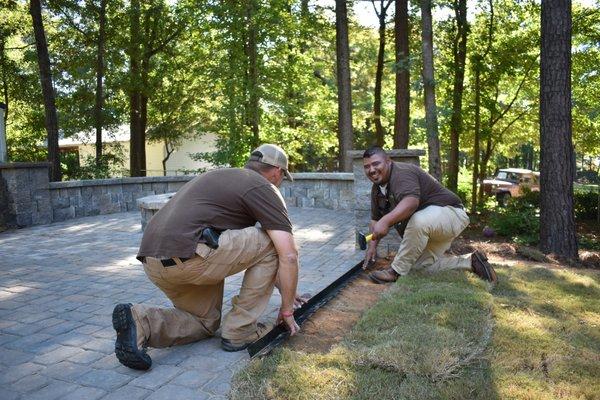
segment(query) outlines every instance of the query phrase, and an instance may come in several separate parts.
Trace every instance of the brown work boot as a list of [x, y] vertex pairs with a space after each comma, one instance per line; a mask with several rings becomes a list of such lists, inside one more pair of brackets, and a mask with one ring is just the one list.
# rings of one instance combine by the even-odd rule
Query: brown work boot
[[472, 271], [482, 279], [486, 280], [493, 283], [497, 283], [497, 278], [496, 273], [492, 266], [490, 265], [486, 256], [483, 252], [475, 251], [471, 256], [471, 263]]
[[223, 338], [221, 340], [221, 346], [223, 350], [230, 352], [234, 352], [243, 350], [247, 348], [251, 344], [262, 337], [269, 331], [268, 327], [261, 323], [257, 323], [257, 329], [255, 333], [250, 337], [243, 340], [234, 340]]
[[374, 282], [379, 284], [383, 284], [387, 283], [394, 282], [398, 279], [399, 275], [395, 270], [390, 267], [384, 270], [380, 270], [373, 272], [368, 275], [370, 279]]

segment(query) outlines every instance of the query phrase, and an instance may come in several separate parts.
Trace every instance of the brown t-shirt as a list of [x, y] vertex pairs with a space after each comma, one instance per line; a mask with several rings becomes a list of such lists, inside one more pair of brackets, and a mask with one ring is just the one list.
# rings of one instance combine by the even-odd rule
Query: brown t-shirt
[[398, 162], [393, 162], [385, 194], [382, 193], [378, 185], [374, 184], [371, 191], [371, 220], [378, 220], [393, 209], [404, 197], [409, 196], [419, 199], [419, 206], [417, 210], [421, 210], [430, 205], [445, 206], [462, 207], [462, 203], [459, 197], [449, 190], [444, 187], [430, 175], [418, 166], [413, 164]]
[[166, 258], [179, 257], [190, 258], [194, 255], [202, 230], [208, 226], [220, 231], [231, 229], [241, 229], [252, 226], [259, 222], [263, 229], [292, 232], [292, 227], [284, 201], [278, 189], [259, 173], [248, 169], [227, 168], [209, 171], [195, 178], [186, 184], [151, 219], [145, 229], [137, 258], [145, 257]]

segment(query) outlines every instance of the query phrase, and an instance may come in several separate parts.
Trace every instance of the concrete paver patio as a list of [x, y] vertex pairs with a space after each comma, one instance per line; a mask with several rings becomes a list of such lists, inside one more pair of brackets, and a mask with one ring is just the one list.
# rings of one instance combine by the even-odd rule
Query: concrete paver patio
[[[77, 219], [66, 222], [0, 233], [0, 399], [87, 399], [224, 399], [230, 388], [230, 380], [236, 368], [243, 366], [248, 358], [247, 352], [228, 353], [220, 350], [220, 338], [207, 339], [194, 344], [165, 349], [149, 349], [154, 364], [149, 372], [135, 371], [121, 365], [114, 355], [114, 332], [111, 322], [111, 313], [115, 304], [125, 302], [170, 306], [168, 299], [146, 278], [140, 263], [135, 258], [141, 237], [139, 212], [130, 212]], [[354, 250], [353, 213], [345, 211], [289, 208], [301, 257], [299, 292], [316, 293], [361, 260], [362, 254]], [[226, 279], [224, 311], [228, 310], [231, 297], [240, 289], [242, 273]], [[279, 294], [275, 290], [262, 321], [273, 323], [280, 303]]]

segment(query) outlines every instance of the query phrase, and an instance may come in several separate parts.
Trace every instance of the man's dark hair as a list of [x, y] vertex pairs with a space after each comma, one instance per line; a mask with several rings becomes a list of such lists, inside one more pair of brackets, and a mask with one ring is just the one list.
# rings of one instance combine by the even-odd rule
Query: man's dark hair
[[376, 154], [379, 154], [385, 157], [387, 157], [387, 155], [386, 151], [382, 148], [378, 146], [370, 146], [363, 154], [363, 158], [367, 158], [371, 157]]
[[273, 168], [277, 168], [277, 167], [254, 160], [248, 160], [246, 164], [245, 163], [245, 168], [252, 170], [259, 173], [267, 172]]

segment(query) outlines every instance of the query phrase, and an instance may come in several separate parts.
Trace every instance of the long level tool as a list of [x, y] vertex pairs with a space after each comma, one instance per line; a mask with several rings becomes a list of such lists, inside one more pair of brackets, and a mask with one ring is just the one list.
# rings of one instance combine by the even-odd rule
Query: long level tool
[[[294, 312], [294, 317], [299, 326], [322, 306], [328, 302], [332, 298], [347, 284], [361, 272], [362, 268], [363, 262], [361, 261], [348, 271], [310, 299], [301, 307]], [[289, 336], [289, 333], [283, 322], [276, 326], [264, 336], [248, 346], [248, 351], [251, 357], [262, 356], [267, 354]]]

